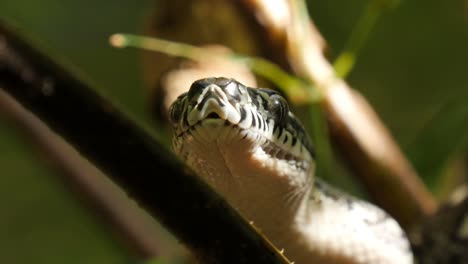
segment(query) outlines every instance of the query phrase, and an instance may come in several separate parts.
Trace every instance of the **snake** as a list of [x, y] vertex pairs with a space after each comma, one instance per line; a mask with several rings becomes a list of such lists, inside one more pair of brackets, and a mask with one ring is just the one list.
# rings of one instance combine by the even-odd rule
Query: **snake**
[[270, 89], [248, 87], [231, 78], [212, 77], [194, 81], [187, 92], [180, 95], [170, 107], [168, 116], [173, 129], [172, 146], [175, 153], [200, 177], [217, 192], [246, 219], [251, 222], [278, 248], [284, 250], [284, 254], [296, 264], [321, 263], [374, 264], [402, 264], [413, 263], [413, 256], [407, 236], [397, 222], [383, 210], [368, 202], [354, 197], [330, 185], [315, 175], [316, 155], [313, 144], [300, 120], [292, 113], [286, 100], [279, 92]]

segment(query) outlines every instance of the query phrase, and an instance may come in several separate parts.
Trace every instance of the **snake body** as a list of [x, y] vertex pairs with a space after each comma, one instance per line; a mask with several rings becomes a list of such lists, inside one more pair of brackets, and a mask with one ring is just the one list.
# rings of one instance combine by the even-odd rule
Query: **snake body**
[[413, 263], [413, 259], [407, 238], [397, 222], [380, 209], [364, 201], [359, 200], [333, 188], [314, 176], [315, 167], [313, 146], [302, 125], [290, 111], [287, 103], [283, 97], [273, 90], [247, 87], [232, 79], [224, 78], [208, 78], [194, 82], [187, 93], [180, 95], [170, 108], [170, 120], [174, 128], [173, 145], [174, 151], [201, 177], [208, 183], [248, 220], [253, 222], [273, 243], [276, 247], [285, 249], [285, 255], [297, 264], [316, 263], [391, 263], [400, 264]]

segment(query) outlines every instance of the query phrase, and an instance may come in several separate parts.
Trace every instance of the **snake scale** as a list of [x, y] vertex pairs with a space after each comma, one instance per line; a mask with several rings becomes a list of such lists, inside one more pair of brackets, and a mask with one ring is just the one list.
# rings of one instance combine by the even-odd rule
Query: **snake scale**
[[178, 156], [221, 195], [248, 220], [253, 222], [278, 248], [284, 248], [286, 256], [297, 264], [316, 263], [343, 263], [402, 264], [413, 263], [413, 257], [405, 234], [395, 220], [376, 206], [348, 195], [330, 186], [315, 176], [314, 148], [301, 123], [291, 112], [285, 99], [274, 90], [247, 87], [233, 79], [225, 78], [206, 78], [194, 82], [187, 93], [180, 95], [170, 108], [170, 120], [173, 127], [173, 147]]

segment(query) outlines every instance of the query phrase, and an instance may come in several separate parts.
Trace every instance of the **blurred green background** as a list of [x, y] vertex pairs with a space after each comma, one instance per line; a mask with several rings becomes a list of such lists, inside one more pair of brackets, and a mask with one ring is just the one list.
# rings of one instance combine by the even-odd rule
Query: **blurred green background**
[[[51, 169], [38, 151], [0, 114], [0, 263], [130, 263], [132, 257], [127, 249], [104, 223], [83, 205], [82, 201], [63, 184], [57, 172]], [[110, 34], [117, 32], [138, 32], [146, 15], [151, 11], [152, 1], [72, 1], [45, 0], [47, 1], [0, 1], [0, 16], [15, 25], [53, 55], [57, 56], [99, 89], [136, 118], [144, 120], [146, 112], [140, 74], [138, 52], [134, 50], [121, 51], [110, 47], [107, 41]]]
[[[376, 109], [416, 168], [435, 192], [441, 193], [442, 177], [453, 162], [463, 156], [467, 141], [468, 119], [468, 1], [464, 0], [400, 1], [396, 8], [385, 12], [363, 49], [356, 66], [348, 79], [352, 86], [362, 92]], [[0, 112], [0, 263], [128, 263], [134, 259], [125, 246], [98, 217], [94, 216], [61, 181], [41, 155]], [[144, 19], [152, 11], [153, 1], [63, 1], [54, 0], [32, 1], [16, 0], [12, 1], [0, 1], [0, 17], [15, 24], [52, 54], [61, 58], [115, 102], [140, 121], [146, 122], [148, 116], [138, 52], [134, 50], [117, 50], [108, 46], [107, 37], [114, 32], [140, 32]], [[329, 44], [329, 57], [334, 59], [343, 48], [352, 27], [362, 12], [366, 1], [310, 0], [310, 13]]]

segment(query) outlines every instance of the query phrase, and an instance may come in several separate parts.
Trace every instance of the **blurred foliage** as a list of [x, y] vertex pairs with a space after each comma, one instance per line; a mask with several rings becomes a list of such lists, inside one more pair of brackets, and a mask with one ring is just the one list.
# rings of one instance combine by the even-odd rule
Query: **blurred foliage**
[[[457, 155], [464, 154], [467, 130], [465, 125], [468, 120], [467, 101], [468, 89], [468, 78], [465, 72], [468, 65], [468, 29], [468, 2], [463, 0], [431, 1], [401, 1], [395, 8], [384, 13], [361, 50], [358, 61], [348, 79], [352, 86], [362, 92], [369, 100], [402, 147], [417, 170], [434, 191], [438, 191], [436, 183], [444, 180], [438, 178], [443, 170]], [[367, 1], [362, 0], [348, 1], [310, 1], [310, 13], [329, 45], [329, 54], [332, 59], [343, 49], [352, 28], [358, 20]]]
[[[400, 1], [396, 8], [385, 12], [362, 48], [357, 62], [348, 79], [352, 86], [364, 94], [380, 115], [417, 169], [434, 191], [443, 180], [440, 176], [449, 163], [465, 153], [468, 131], [468, 78], [466, 71], [468, 64], [468, 0], [437, 1], [433, 0]], [[0, 113], [0, 263], [128, 263], [130, 258], [126, 250], [106, 226], [83, 207], [69, 190], [63, 186], [54, 171], [49, 168], [42, 157]], [[144, 18], [151, 11], [152, 1], [60, 1], [56, 0], [34, 1], [0, 1], [0, 17], [14, 23], [54, 54], [73, 64], [78, 71], [138, 120], [147, 122], [146, 99], [141, 83], [138, 50], [114, 50], [106, 44], [108, 36], [116, 32], [139, 32]], [[325, 1], [309, 1], [310, 13], [329, 45], [328, 53], [332, 62], [343, 48], [366, 3], [362, 0], [345, 1], [329, 0]]]
[[38, 159], [37, 152], [31, 151], [31, 146], [14, 130], [10, 128], [11, 124], [0, 118], [0, 169], [0, 245], [0, 263], [126, 263], [129, 258], [126, 254], [121, 245], [111, 238], [108, 230], [91, 215], [81, 205], [59, 181], [59, 177], [55, 177], [43, 160]]
[[[125, 245], [118, 240], [109, 227], [89, 211], [61, 181], [59, 175], [49, 167], [40, 153], [31, 144], [0, 114], [0, 263], [130, 263], [131, 258]], [[45, 1], [0, 1], [0, 17], [18, 27], [52, 54], [72, 67], [117, 103], [121, 105], [136, 118], [140, 120], [146, 120], [145, 100], [141, 85], [138, 52], [121, 52], [108, 46], [107, 39], [110, 34], [119, 31], [137, 32], [152, 5], [152, 1], [67, 1], [47, 0]]]

